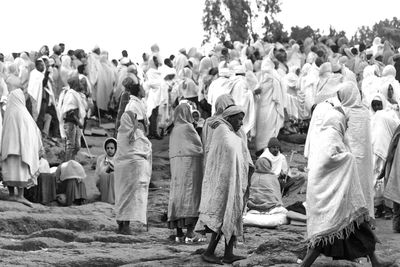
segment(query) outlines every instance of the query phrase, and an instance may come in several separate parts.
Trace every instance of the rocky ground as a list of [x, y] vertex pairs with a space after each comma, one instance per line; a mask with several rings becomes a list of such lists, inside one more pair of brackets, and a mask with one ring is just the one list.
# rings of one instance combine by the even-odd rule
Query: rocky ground
[[[211, 266], [202, 262], [200, 255], [208, 244], [176, 244], [170, 239], [174, 232], [166, 228], [166, 224], [162, 218], [167, 209], [169, 181], [168, 139], [153, 142], [153, 173], [152, 180], [159, 189], [150, 191], [148, 212], [149, 222], [148, 229], [132, 225], [133, 236], [118, 235], [114, 232], [116, 228], [112, 205], [95, 201], [99, 194], [94, 183], [92, 165], [95, 160], [88, 155], [101, 155], [104, 138], [87, 136], [90, 152], [83, 148], [78, 159], [84, 166], [88, 176], [85, 182], [90, 200], [88, 204], [81, 206], [64, 207], [35, 204], [32, 209], [21, 204], [7, 201], [7, 193], [3, 188], [0, 192], [0, 266], [171, 266]], [[252, 227], [245, 227], [244, 240], [237, 245], [236, 253], [247, 256], [246, 260], [236, 262], [233, 266], [298, 266], [297, 261], [304, 256], [306, 245], [304, 239], [305, 227], [286, 225], [275, 229], [263, 229]], [[382, 243], [377, 245], [377, 253], [381, 256], [394, 260], [400, 267], [400, 234], [394, 234], [391, 229], [391, 222], [378, 218], [376, 232]], [[292, 166], [304, 166], [305, 161], [302, 155], [302, 146], [284, 143], [283, 149]], [[360, 263], [336, 261], [321, 256], [313, 266], [371, 266], [365, 259]], [[51, 143], [46, 145], [52, 148], [47, 151], [52, 158], [50, 162], [57, 161], [57, 157], [61, 157], [63, 149], [55, 147]], [[305, 199], [305, 195], [293, 195], [284, 199], [285, 204], [291, 204], [296, 201]], [[217, 254], [223, 254], [223, 241], [217, 248]]]

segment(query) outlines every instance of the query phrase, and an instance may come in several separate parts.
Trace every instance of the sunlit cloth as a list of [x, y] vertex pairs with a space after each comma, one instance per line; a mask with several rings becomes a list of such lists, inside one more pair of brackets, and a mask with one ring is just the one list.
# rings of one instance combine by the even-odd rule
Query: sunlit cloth
[[73, 76], [77, 73], [77, 70], [74, 70], [72, 67], [72, 62], [71, 57], [67, 55], [63, 55], [61, 58], [61, 62], [60, 73], [61, 79], [63, 83], [63, 86], [68, 86], [68, 79]]
[[70, 160], [66, 162], [65, 162], [60, 165], [61, 170], [60, 181], [62, 181], [70, 179], [77, 179], [82, 180], [86, 178], [86, 174], [84, 169], [82, 165], [78, 162], [74, 160]]
[[59, 112], [60, 116], [59, 120], [61, 137], [64, 138], [66, 137], [64, 127], [64, 119], [67, 112], [71, 110], [78, 109], [79, 111], [79, 119], [81, 124], [83, 125], [86, 114], [85, 105], [81, 96], [77, 91], [68, 87], [60, 94], [60, 97], [58, 105]]
[[30, 96], [31, 96], [32, 104], [32, 115], [34, 119], [35, 120], [36, 120], [39, 114], [41, 106], [43, 90], [43, 84], [44, 74], [35, 69], [31, 71], [27, 91]]
[[244, 110], [246, 115], [243, 120], [243, 124], [242, 128], [246, 135], [248, 133], [255, 127], [256, 117], [256, 113], [253, 93], [250, 89], [246, 79], [244, 76], [236, 76], [231, 79], [229, 86], [230, 90], [229, 94], [230, 93], [234, 100], [235, 104], [241, 106]]
[[111, 99], [116, 81], [116, 73], [112, 63], [108, 60], [107, 55], [102, 53], [100, 59], [100, 67], [98, 71], [97, 86], [97, 94], [92, 97], [96, 100], [97, 107], [102, 110], [108, 110], [108, 105]]
[[372, 65], [365, 67], [363, 73], [363, 79], [361, 84], [361, 88], [363, 95], [363, 102], [368, 105], [371, 101], [371, 97], [375, 94], [379, 92], [380, 86], [379, 87], [380, 82], [379, 78], [374, 74], [377, 70], [377, 66], [373, 65]]
[[256, 102], [257, 103], [256, 120], [256, 134], [255, 138], [256, 146], [256, 150], [260, 150], [266, 148], [271, 137], [276, 137], [283, 126], [284, 120], [284, 104], [285, 98], [283, 89], [280, 80], [273, 74], [273, 70], [270, 72], [266, 71], [264, 66], [264, 68], [259, 79], [261, 92], [259, 98]]
[[114, 174], [115, 196], [115, 205], [116, 219], [120, 221], [136, 221], [147, 224], [147, 216], [148, 188], [151, 176], [152, 156], [151, 142], [147, 138], [142, 130], [138, 128], [135, 113], [128, 111], [121, 116], [121, 126], [119, 127], [117, 139], [118, 145], [118, 149], [115, 156], [115, 170]]
[[199, 219], [196, 226], [196, 230], [203, 231], [206, 226], [213, 231], [217, 233], [222, 233], [228, 243], [232, 236], [241, 236], [243, 231], [242, 219], [243, 205], [243, 197], [246, 186], [243, 186], [243, 181], [247, 179], [248, 172], [247, 163], [243, 156], [242, 146], [236, 145], [241, 142], [241, 138], [235, 133], [229, 123], [221, 121], [216, 127], [214, 131], [210, 146], [209, 156], [207, 158], [205, 172], [203, 180]]
[[273, 155], [267, 147], [262, 154], [261, 153], [260, 158], [265, 158], [269, 160], [271, 164], [271, 168], [270, 172], [276, 175], [280, 175], [281, 173], [282, 172], [287, 173], [289, 168], [285, 156], [279, 152], [276, 156]]
[[144, 84], [143, 86], [146, 91], [147, 98], [146, 99], [147, 112], [146, 114], [148, 118], [150, 117], [153, 109], [160, 105], [161, 101], [161, 91], [162, 75], [161, 71], [157, 70], [153, 68], [150, 68], [147, 72], [147, 80]]
[[388, 150], [387, 157], [383, 171], [384, 173], [385, 182], [384, 197], [396, 203], [400, 203], [400, 165], [399, 167], [400, 160], [399, 156], [400, 156], [399, 152], [400, 150], [398, 144], [400, 136], [400, 127], [398, 127], [395, 132], [392, 139]]
[[345, 138], [351, 152], [355, 157], [358, 173], [361, 183], [362, 189], [369, 213], [370, 218], [374, 218], [374, 191], [373, 162], [371, 134], [371, 123], [368, 109], [361, 101], [361, 96], [356, 84], [349, 82], [345, 82], [339, 86], [338, 93], [347, 121], [347, 128], [345, 134]]
[[208, 102], [212, 107], [212, 113], [213, 115], [216, 111], [216, 101], [218, 97], [224, 94], [229, 94], [229, 89], [230, 80], [226, 77], [219, 77], [211, 83], [208, 90], [208, 94], [207, 98]]
[[29, 187], [37, 183], [36, 179], [39, 174], [39, 156], [43, 151], [41, 134], [35, 122], [25, 107], [25, 96], [21, 89], [15, 89], [10, 93], [7, 104], [7, 108], [4, 115], [1, 145], [1, 152], [3, 179], [4, 185], [23, 187]]
[[192, 123], [193, 120], [189, 104], [183, 103], [176, 107], [174, 117], [174, 126], [170, 136], [169, 147], [169, 155], [171, 166], [171, 181], [169, 202], [168, 209], [168, 219], [171, 228], [175, 227], [178, 220], [189, 218], [197, 218], [198, 216], [200, 202], [202, 181], [203, 176], [202, 163], [203, 150], [201, 141]]
[[344, 143], [344, 137], [346, 124], [345, 117], [341, 112], [333, 109], [322, 118], [321, 129], [317, 138], [313, 142], [317, 143], [311, 148], [316, 150], [310, 153], [309, 162], [310, 169], [308, 174], [307, 195], [307, 236], [310, 248], [323, 244], [332, 244], [336, 238], [343, 239], [347, 239], [357, 226], [368, 219], [368, 211], [362, 190], [355, 159]]

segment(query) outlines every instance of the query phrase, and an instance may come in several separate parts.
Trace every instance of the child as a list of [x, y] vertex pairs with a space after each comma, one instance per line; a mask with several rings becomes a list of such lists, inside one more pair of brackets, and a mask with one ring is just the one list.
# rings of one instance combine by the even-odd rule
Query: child
[[104, 144], [104, 148], [106, 153], [98, 157], [96, 166], [96, 170], [95, 174], [97, 175], [96, 185], [100, 192], [101, 201], [113, 204], [115, 203], [114, 178], [114, 156], [116, 152], [117, 148], [117, 143], [116, 139], [112, 138], [107, 138]]
[[79, 93], [80, 89], [80, 82], [77, 74], [68, 79], [69, 88], [67, 88], [61, 100], [60, 96], [61, 108], [61, 117], [64, 123], [63, 125], [64, 135], [66, 139], [66, 152], [65, 161], [69, 160], [74, 159], [79, 150], [81, 145], [80, 141], [85, 115], [85, 106]]
[[193, 120], [194, 118], [194, 123], [193, 123], [197, 133], [198, 133], [201, 138], [202, 135], [202, 130], [204, 123], [205, 120], [202, 117], [201, 119], [200, 112], [197, 110], [193, 110], [192, 114]]

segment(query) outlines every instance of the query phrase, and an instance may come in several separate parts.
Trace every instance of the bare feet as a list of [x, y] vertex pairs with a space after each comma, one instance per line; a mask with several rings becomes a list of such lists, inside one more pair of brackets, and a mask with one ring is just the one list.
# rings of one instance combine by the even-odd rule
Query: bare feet
[[377, 256], [375, 252], [374, 251], [369, 257], [371, 261], [372, 266], [375, 267], [389, 267], [394, 265], [394, 261], [385, 261], [381, 259], [381, 258]]
[[224, 256], [223, 260], [222, 260], [224, 263], [231, 264], [236, 261], [242, 260], [247, 258], [245, 256], [231, 255], [229, 256]]
[[14, 195], [9, 195], [8, 200], [11, 201], [16, 202], [17, 201], [17, 197]]
[[29, 207], [33, 207], [33, 203], [32, 203], [25, 198], [23, 197], [16, 197], [15, 201], [25, 205]]
[[202, 258], [205, 262], [212, 263], [220, 265], [224, 265], [220, 258], [215, 256], [214, 254], [212, 255], [208, 255], [204, 253], [204, 254], [201, 255]]

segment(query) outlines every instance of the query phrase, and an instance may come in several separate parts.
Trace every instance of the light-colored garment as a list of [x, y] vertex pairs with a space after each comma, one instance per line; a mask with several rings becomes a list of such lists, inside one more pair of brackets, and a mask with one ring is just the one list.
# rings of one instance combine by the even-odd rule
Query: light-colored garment
[[115, 170], [114, 175], [115, 197], [115, 205], [116, 219], [120, 221], [137, 221], [146, 224], [147, 220], [148, 187], [150, 182], [152, 167], [152, 154], [151, 143], [144, 134], [142, 130], [137, 127], [137, 122], [134, 113], [127, 111], [121, 117], [121, 125], [118, 130], [117, 143], [118, 141], [118, 149], [115, 156]]
[[277, 175], [271, 173], [271, 163], [265, 158], [260, 157], [257, 161], [255, 165], [256, 169], [251, 178], [250, 190], [249, 191], [249, 199], [247, 203], [249, 210], [256, 210], [262, 212], [268, 212], [277, 207], [283, 206], [280, 185]]
[[96, 177], [96, 185], [100, 192], [100, 198], [102, 202], [106, 202], [112, 204], [116, 203], [115, 202], [114, 177], [114, 172], [106, 172], [111, 165], [114, 169], [114, 159], [107, 156], [107, 154], [102, 154], [104, 155], [99, 156], [97, 160], [95, 173]]
[[66, 136], [64, 126], [64, 119], [67, 112], [71, 110], [78, 109], [79, 111], [79, 119], [81, 124], [83, 125], [86, 114], [85, 106], [83, 102], [83, 100], [81, 96], [78, 92], [73, 89], [67, 87], [65, 88], [64, 88], [59, 97], [58, 105], [57, 106], [59, 116], [59, 124], [60, 134], [62, 138], [66, 138]]
[[363, 96], [363, 102], [368, 105], [369, 105], [372, 99], [373, 95], [374, 95], [379, 92], [380, 86], [380, 79], [374, 74], [377, 70], [377, 66], [373, 65], [372, 65], [365, 67], [363, 71], [363, 79], [361, 85], [361, 89]]
[[231, 78], [229, 85], [229, 94], [231, 94], [234, 100], [235, 104], [241, 106], [244, 110], [246, 115], [243, 120], [243, 124], [242, 128], [245, 134], [247, 134], [255, 128], [256, 118], [256, 114], [254, 98], [253, 93], [250, 89], [245, 76], [235, 76]]
[[75, 179], [82, 180], [86, 178], [86, 174], [84, 169], [82, 165], [78, 162], [74, 160], [70, 160], [66, 162], [64, 162], [59, 166], [61, 170], [60, 178], [60, 181], [63, 181], [71, 179]]
[[216, 101], [218, 97], [224, 94], [229, 94], [229, 85], [230, 81], [228, 78], [224, 77], [220, 77], [213, 81], [212, 81], [208, 89], [207, 102], [211, 105], [212, 109], [212, 116], [216, 111]]
[[275, 75], [265, 72], [261, 73], [260, 82], [261, 93], [259, 98], [256, 102], [257, 107], [256, 116], [256, 137], [255, 135], [256, 150], [260, 150], [266, 148], [270, 139], [277, 136], [284, 123], [284, 106], [285, 96], [280, 81]]
[[362, 190], [360, 179], [357, 170], [356, 160], [345, 144], [344, 137], [346, 125], [345, 116], [339, 111], [332, 109], [322, 118], [321, 129], [317, 138], [313, 141], [315, 144], [309, 158], [309, 168], [307, 190], [307, 236], [311, 247], [321, 244], [325, 244], [332, 243], [336, 238], [345, 239], [355, 230], [354, 221], [357, 225], [369, 219], [368, 211]]
[[235, 133], [228, 122], [222, 122], [214, 129], [213, 138], [211, 141], [209, 155], [207, 159], [205, 172], [203, 180], [199, 219], [195, 230], [204, 230], [205, 225], [216, 233], [222, 233], [228, 243], [232, 236], [241, 236], [243, 229], [242, 220], [243, 204], [243, 197], [246, 186], [242, 186], [245, 178], [247, 182], [248, 169], [246, 161], [243, 156], [242, 147], [237, 145], [241, 142], [241, 138]]
[[32, 106], [32, 115], [35, 121], [36, 121], [37, 118], [39, 114], [41, 106], [43, 89], [43, 84], [44, 74], [35, 69], [31, 71], [27, 91], [33, 101]]
[[116, 82], [116, 71], [114, 67], [110, 61], [108, 61], [106, 54], [102, 54], [100, 58], [100, 67], [98, 71], [97, 84], [97, 90], [96, 95], [92, 96], [94, 100], [95, 98], [97, 107], [102, 110], [108, 110], [108, 105], [110, 102], [112, 95], [113, 95], [114, 85]]
[[262, 154], [261, 153], [260, 158], [267, 158], [271, 163], [271, 173], [275, 174], [276, 175], [280, 175], [281, 173], [282, 172], [287, 174], [289, 169], [286, 159], [286, 157], [282, 154], [279, 152], [275, 157], [269, 150], [269, 148], [266, 148]]
[[340, 87], [338, 93], [347, 121], [347, 127], [345, 134], [345, 140], [355, 158], [359, 177], [361, 182], [362, 189], [369, 213], [370, 218], [374, 218], [374, 191], [373, 160], [371, 136], [371, 123], [368, 109], [361, 101], [361, 96], [356, 84], [349, 82], [345, 82]]
[[174, 127], [171, 133], [169, 145], [169, 155], [171, 166], [171, 180], [168, 210], [168, 221], [174, 221], [180, 219], [198, 217], [201, 193], [202, 179], [203, 174], [202, 163], [203, 150], [201, 141], [192, 123], [193, 121], [189, 105], [183, 102], [176, 108], [175, 112]]
[[[1, 158], [3, 162], [3, 180], [6, 185], [9, 181], [11, 186], [20, 186], [25, 187], [36, 184], [36, 178], [39, 174], [39, 155], [43, 149], [40, 131], [25, 106], [25, 96], [21, 89], [15, 89], [10, 93], [7, 104], [7, 108], [4, 116], [3, 125], [1, 151]], [[11, 185], [13, 183], [16, 185]]]
[[400, 127], [398, 127], [395, 132], [390, 144], [388, 151], [387, 159], [385, 165], [385, 182], [384, 197], [388, 199], [397, 203], [400, 203], [400, 149], [398, 145], [399, 140], [400, 136]]
[[61, 64], [59, 75], [60, 75], [63, 86], [68, 86], [68, 79], [72, 77], [75, 74], [77, 74], [77, 70], [76, 70], [72, 68], [71, 57], [67, 55], [63, 55], [61, 59], [62, 63]]
[[162, 76], [161, 71], [157, 70], [153, 68], [150, 68], [147, 72], [147, 81], [145, 81], [143, 86], [146, 92], [147, 117], [149, 118], [151, 116], [152, 112], [153, 109], [160, 105], [161, 101], [161, 90]]

